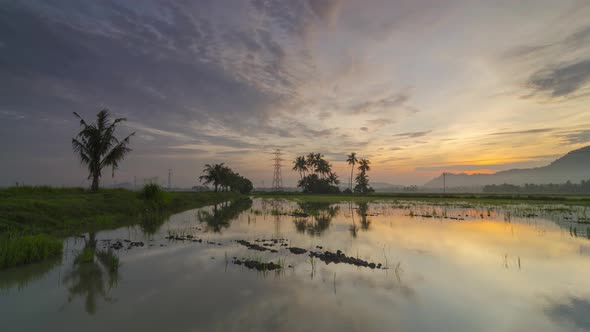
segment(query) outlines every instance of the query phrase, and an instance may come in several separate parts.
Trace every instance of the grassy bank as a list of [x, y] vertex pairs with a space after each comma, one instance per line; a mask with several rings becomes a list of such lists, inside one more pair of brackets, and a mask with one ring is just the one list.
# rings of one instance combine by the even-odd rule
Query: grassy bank
[[155, 204], [153, 198], [145, 199], [140, 192], [118, 189], [104, 189], [95, 193], [79, 188], [24, 187], [0, 189], [0, 233], [13, 232], [28, 234], [49, 234], [60, 237], [74, 235], [80, 233], [120, 227], [139, 223], [143, 218], [154, 213], [169, 214], [238, 198], [239, 194], [226, 192], [222, 193], [208, 192], [199, 193], [189, 192], [164, 192], [162, 197]]
[[291, 192], [287, 193], [279, 193], [259, 192], [254, 195], [263, 198], [272, 198], [295, 199], [302, 201], [324, 202], [335, 203], [345, 201], [362, 202], [380, 200], [410, 200], [430, 202], [453, 202], [460, 201], [477, 203], [498, 204], [558, 204], [573, 205], [590, 206], [590, 196], [570, 195], [519, 194], [504, 194], [456, 193], [449, 194], [433, 193], [374, 193], [366, 195], [341, 194], [327, 195], [320, 195], [296, 193]]
[[205, 192], [201, 193], [187, 192], [167, 192], [157, 191], [137, 192], [119, 189], [104, 189], [94, 193], [81, 188], [23, 187], [0, 189], [0, 268], [24, 264], [57, 255], [61, 252], [62, 238], [76, 234], [116, 228], [129, 225], [146, 223], [147, 228], [152, 229], [162, 222], [171, 214], [185, 210], [239, 198], [239, 194], [227, 192]]

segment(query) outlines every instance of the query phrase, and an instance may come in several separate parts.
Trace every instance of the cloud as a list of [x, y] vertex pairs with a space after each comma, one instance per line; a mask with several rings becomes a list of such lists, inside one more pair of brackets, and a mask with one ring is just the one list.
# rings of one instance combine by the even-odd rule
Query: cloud
[[395, 134], [393, 135], [394, 137], [405, 138], [416, 138], [423, 137], [431, 133], [432, 131], [433, 130], [429, 130], [427, 131], [411, 132], [407, 132], [399, 134]]
[[339, 11], [342, 4], [342, 0], [307, 0], [314, 13], [320, 18], [326, 20], [331, 24], [333, 24], [337, 17]]
[[577, 47], [584, 44], [590, 43], [590, 25], [581, 28], [576, 31], [567, 37], [564, 41], [564, 43]]
[[369, 127], [373, 129], [378, 130], [386, 126], [394, 123], [395, 121], [389, 118], [378, 118], [376, 119], [370, 119], [366, 121], [368, 127]]
[[[406, 104], [410, 100], [411, 96], [407, 90], [402, 92], [397, 92], [393, 93], [386, 97], [370, 101], [363, 102], [352, 107], [352, 114], [357, 114], [355, 115], [370, 113], [381, 113], [393, 110], [402, 106]], [[412, 108], [412, 112], [416, 111]]]
[[553, 128], [538, 128], [540, 129], [535, 129], [516, 131], [509, 131], [497, 132], [489, 134], [488, 133], [489, 136], [510, 135], [516, 135], [531, 134], [535, 134], [549, 132], [556, 130]]
[[572, 131], [561, 132], [555, 136], [559, 138], [566, 144], [579, 144], [590, 143], [590, 130], [574, 130]]
[[586, 59], [581, 61], [553, 66], [548, 67], [534, 73], [530, 78], [528, 84], [535, 92], [546, 93], [554, 97], [565, 97], [575, 92], [583, 87], [590, 82], [590, 59]]
[[331, 117], [332, 116], [332, 112], [326, 111], [321, 111], [318, 115], [318, 119], [323, 120], [325, 120]]
[[[557, 98], [570, 97], [581, 89], [585, 87], [590, 80], [590, 59], [587, 55], [590, 50], [590, 26], [585, 19], [578, 19], [588, 15], [590, 7], [581, 6], [578, 10], [564, 13], [560, 19], [564, 20], [556, 25], [563, 24], [562, 29], [550, 29], [544, 34], [538, 36], [536, 43], [527, 43], [513, 47], [505, 52], [500, 56], [501, 60], [516, 64], [515, 71], [511, 69], [511, 74], [518, 74], [518, 70], [525, 70], [529, 72], [524, 83], [526, 87], [532, 93], [526, 94], [524, 98], [529, 98], [539, 94]], [[556, 30], [564, 30], [562, 32], [555, 34]]]
[[384, 163], [396, 161], [410, 160], [412, 158], [406, 157], [391, 157], [380, 161], [380, 162]]
[[520, 45], [508, 50], [502, 54], [501, 58], [507, 60], [520, 60], [523, 58], [533, 57], [537, 57], [544, 51], [549, 49], [553, 44], [544, 44], [542, 45]]

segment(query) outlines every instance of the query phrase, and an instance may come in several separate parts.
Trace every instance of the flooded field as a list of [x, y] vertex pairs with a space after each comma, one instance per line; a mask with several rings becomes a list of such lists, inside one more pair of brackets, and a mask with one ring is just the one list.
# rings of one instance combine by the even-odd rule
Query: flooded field
[[446, 204], [392, 201], [335, 204], [263, 199], [238, 201], [180, 213], [163, 222], [155, 221], [132, 227], [68, 238], [62, 259], [0, 271], [0, 315], [4, 331], [166, 331], [560, 331], [590, 331], [590, 239], [589, 208], [554, 205], [521, 205], [491, 206], [462, 203]]

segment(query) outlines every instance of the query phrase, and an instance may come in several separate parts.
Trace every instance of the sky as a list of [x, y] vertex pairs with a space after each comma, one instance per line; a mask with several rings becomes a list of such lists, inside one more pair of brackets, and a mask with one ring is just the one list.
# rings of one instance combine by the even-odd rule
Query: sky
[[364, 0], [204, 0], [200, 1], [114, 0], [0, 0], [0, 187], [16, 183], [85, 186], [87, 173], [71, 150], [71, 139], [80, 128], [74, 110], [90, 122], [100, 109], [107, 108], [117, 117], [127, 117], [127, 122], [116, 130], [119, 137], [136, 131], [131, 143], [133, 150], [112, 179], [109, 171], [102, 181], [106, 185], [157, 176], [166, 183], [168, 169], [172, 169], [172, 185], [186, 187], [196, 185], [204, 164], [223, 162], [253, 181], [255, 186], [271, 186], [273, 171], [270, 152], [278, 148], [284, 153], [283, 184], [294, 187], [299, 175], [291, 170], [294, 157], [316, 151], [324, 154], [344, 183], [350, 171], [345, 155], [353, 151], [371, 161], [370, 181], [407, 185], [424, 183], [443, 172], [488, 173], [507, 169], [543, 166], [571, 150], [590, 144], [590, 0]]

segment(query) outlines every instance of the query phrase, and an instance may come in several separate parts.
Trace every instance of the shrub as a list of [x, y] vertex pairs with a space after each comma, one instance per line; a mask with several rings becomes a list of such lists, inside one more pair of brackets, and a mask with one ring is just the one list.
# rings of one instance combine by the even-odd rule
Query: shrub
[[157, 184], [149, 184], [145, 185], [140, 194], [140, 197], [148, 203], [154, 208], [159, 209], [165, 206], [170, 201], [169, 197], [166, 192], [161, 189]]

